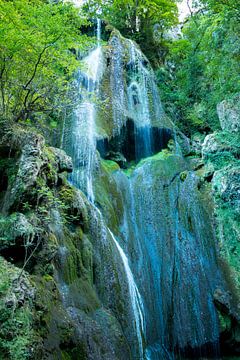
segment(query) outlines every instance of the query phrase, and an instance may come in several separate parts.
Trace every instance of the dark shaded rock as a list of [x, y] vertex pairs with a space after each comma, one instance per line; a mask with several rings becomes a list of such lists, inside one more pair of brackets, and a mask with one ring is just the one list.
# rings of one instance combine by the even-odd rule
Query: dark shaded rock
[[189, 138], [182, 133], [182, 132], [177, 129], [176, 131], [177, 135], [177, 141], [183, 155], [184, 156], [186, 156], [190, 154], [191, 152], [191, 147]]
[[108, 160], [111, 160], [115, 162], [122, 168], [127, 168], [127, 161], [125, 157], [119, 152], [110, 151], [106, 156], [107, 161]]
[[219, 313], [221, 331], [220, 340], [220, 344], [222, 348], [222, 353], [226, 355], [240, 355], [240, 311], [236, 312], [233, 305], [233, 301], [232, 294], [221, 289], [217, 289], [214, 293], [214, 300]]
[[[146, 126], [144, 127], [135, 127], [134, 122], [130, 119], [128, 119], [125, 125], [121, 129], [119, 135], [110, 138], [109, 140], [105, 138], [97, 141], [97, 148], [100, 153], [101, 157], [107, 159], [109, 153], [121, 153], [124, 158], [129, 162], [133, 160], [139, 161], [142, 158], [150, 156], [168, 147], [169, 140], [173, 139], [174, 135], [172, 130], [168, 128], [160, 128], [156, 127], [150, 128]], [[151, 139], [151, 145], [148, 149], [144, 149], [142, 144], [145, 143], [144, 138]], [[111, 158], [111, 160], [117, 161]]]

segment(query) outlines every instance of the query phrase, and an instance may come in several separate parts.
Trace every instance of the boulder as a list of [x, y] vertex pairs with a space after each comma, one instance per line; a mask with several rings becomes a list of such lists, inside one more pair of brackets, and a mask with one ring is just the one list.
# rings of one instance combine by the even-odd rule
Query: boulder
[[122, 168], [126, 168], [127, 166], [127, 161], [123, 154], [119, 152], [109, 151], [109, 152], [106, 157], [107, 160], [111, 160], [115, 162]]
[[23, 239], [28, 239], [34, 236], [36, 231], [34, 227], [29, 221], [25, 215], [21, 213], [14, 213], [7, 217], [4, 216], [0, 218], [0, 236], [1, 242], [0, 247], [0, 251], [10, 246], [16, 245], [18, 242], [20, 238], [22, 243]]
[[217, 105], [217, 111], [222, 130], [224, 130], [232, 132], [236, 132], [240, 131], [240, 93], [237, 93], [232, 99], [224, 100]]
[[58, 165], [58, 169], [59, 173], [64, 172], [72, 172], [73, 168], [73, 165], [71, 157], [66, 154], [62, 149], [50, 147], [49, 149], [51, 150], [54, 155]]
[[240, 208], [240, 166], [232, 166], [234, 167], [229, 166], [229, 167], [223, 169], [215, 172], [212, 182], [213, 186], [213, 188], [221, 198], [223, 201], [228, 202], [235, 206], [235, 207]]
[[204, 140], [204, 135], [199, 133], [196, 133], [192, 136], [191, 141], [191, 153], [195, 154], [199, 156], [201, 156], [202, 151], [202, 147]]
[[231, 153], [234, 156], [238, 157], [240, 153], [240, 138], [239, 134], [233, 134], [229, 132], [225, 132], [223, 131], [221, 132], [215, 132], [206, 136], [202, 145], [202, 157], [206, 157], [213, 154], [227, 152]]
[[20, 143], [21, 154], [19, 159], [16, 164], [17, 170], [13, 186], [9, 186], [7, 197], [7, 201], [5, 201], [4, 208], [4, 212], [6, 213], [17, 204], [24, 200], [23, 195], [25, 193], [30, 193], [32, 188], [36, 185], [39, 175], [40, 171], [44, 164], [46, 160], [43, 156], [42, 157], [45, 143], [44, 139], [41, 135], [34, 133], [24, 133], [23, 135], [24, 137]]
[[230, 150], [229, 146], [228, 146], [220, 141], [219, 140], [216, 135], [217, 135], [217, 133], [214, 133], [207, 135], [202, 145], [202, 153], [203, 157], [204, 157], [209, 154], [212, 154], [217, 152], [226, 150]]

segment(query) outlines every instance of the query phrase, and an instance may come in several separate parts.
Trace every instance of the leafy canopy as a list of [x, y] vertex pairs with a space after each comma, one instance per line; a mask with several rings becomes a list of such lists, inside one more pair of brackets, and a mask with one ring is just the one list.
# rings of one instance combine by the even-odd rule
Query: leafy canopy
[[158, 74], [159, 84], [166, 109], [169, 111], [183, 131], [189, 134], [198, 131], [204, 132], [218, 129], [220, 125], [217, 114], [217, 104], [223, 100], [233, 97], [236, 93], [240, 92], [240, 75], [239, 71], [240, 51], [240, 32], [239, 13], [240, 7], [235, 0], [223, 0], [219, 1], [213, 0], [203, 0], [201, 6], [202, 10], [198, 11], [192, 16], [186, 22], [183, 28], [183, 37], [172, 42], [169, 46], [169, 51], [166, 63], [171, 64], [170, 70], [159, 69]]
[[16, 121], [31, 119], [37, 114], [43, 117], [54, 112], [60, 113], [66, 104], [69, 82], [78, 64], [74, 51], [69, 50], [88, 46], [87, 38], [80, 34], [80, 28], [85, 21], [71, 4], [59, 2], [57, 4], [45, 2], [40, 0], [0, 0], [0, 119]]
[[164, 30], [168, 29], [173, 25], [177, 24], [177, 6], [175, 0], [108, 0], [104, 1], [100, 0], [89, 0], [85, 6], [86, 11], [94, 17], [99, 16], [118, 29], [125, 36], [135, 39], [144, 49], [148, 56], [148, 48], [153, 47], [156, 40], [155, 33], [156, 27], [158, 34], [162, 34]]

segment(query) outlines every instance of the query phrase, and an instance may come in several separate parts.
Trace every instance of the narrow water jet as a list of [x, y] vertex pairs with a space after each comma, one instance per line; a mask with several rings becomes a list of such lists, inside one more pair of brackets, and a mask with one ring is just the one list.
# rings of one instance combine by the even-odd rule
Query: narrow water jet
[[135, 326], [138, 340], [139, 348], [139, 360], [144, 360], [144, 354], [143, 339], [145, 335], [145, 322], [144, 307], [142, 299], [137, 286], [135, 282], [133, 274], [129, 266], [128, 259], [126, 255], [113, 234], [109, 228], [109, 231], [116, 246], [118, 250], [125, 268], [126, 274], [128, 281], [129, 290], [135, 321]]
[[74, 115], [72, 137], [72, 150], [74, 166], [74, 170], [71, 179], [73, 184], [78, 187], [83, 189], [91, 202], [94, 202], [93, 183], [93, 176], [96, 163], [96, 145], [95, 132], [96, 106], [95, 104], [99, 89], [99, 83], [103, 69], [103, 59], [101, 45], [101, 22], [98, 18], [97, 23], [97, 48], [92, 51], [82, 62], [83, 66], [83, 70], [79, 70], [76, 82], [77, 81], [79, 92], [79, 104]]

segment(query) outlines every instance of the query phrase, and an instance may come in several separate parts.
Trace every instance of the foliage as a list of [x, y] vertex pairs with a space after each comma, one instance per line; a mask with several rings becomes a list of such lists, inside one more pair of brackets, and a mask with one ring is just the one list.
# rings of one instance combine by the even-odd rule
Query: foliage
[[0, 359], [3, 360], [5, 359], [14, 360], [22, 359], [23, 360], [31, 358], [31, 350], [36, 339], [33, 329], [33, 316], [30, 301], [27, 300], [23, 306], [7, 307], [5, 303], [7, 299], [9, 300], [11, 295], [14, 300], [13, 282], [17, 280], [16, 279], [20, 271], [9, 264], [0, 256], [0, 330]]
[[166, 109], [175, 120], [177, 124], [185, 133], [190, 134], [196, 131], [205, 132], [218, 129], [220, 125], [218, 120], [216, 108], [217, 104], [223, 100], [230, 98], [236, 93], [240, 91], [240, 75], [239, 70], [240, 48], [240, 28], [239, 21], [237, 20], [239, 12], [234, 6], [228, 6], [232, 1], [216, 1], [210, 0], [204, 2], [204, 9], [191, 16], [185, 24], [183, 28], [183, 37], [170, 43], [169, 52], [166, 60], [167, 68], [158, 68], [157, 75], [163, 101]]
[[164, 41], [162, 37], [163, 31], [169, 28], [173, 25], [177, 23], [177, 8], [175, 0], [109, 0], [105, 1], [97, 0], [90, 0], [85, 7], [86, 11], [95, 17], [100, 15], [102, 18], [115, 27], [125, 36], [132, 38], [138, 42], [148, 57], [152, 57], [154, 52], [156, 54], [156, 45], [164, 43]]
[[85, 21], [74, 7], [68, 3], [56, 2], [44, 2], [40, 0], [14, 0], [8, 1], [0, 0], [0, 117], [5, 120], [22, 121], [26, 122], [35, 119], [36, 117], [45, 119], [49, 115], [55, 120], [69, 103], [68, 93], [69, 89], [69, 83], [78, 64], [74, 51], [69, 49], [85, 48], [89, 42], [86, 37], [80, 34], [80, 27]]

